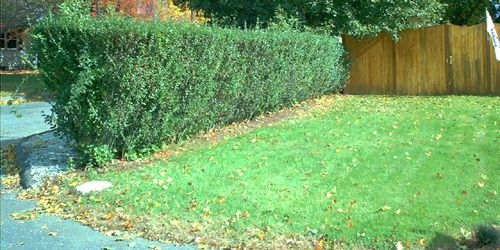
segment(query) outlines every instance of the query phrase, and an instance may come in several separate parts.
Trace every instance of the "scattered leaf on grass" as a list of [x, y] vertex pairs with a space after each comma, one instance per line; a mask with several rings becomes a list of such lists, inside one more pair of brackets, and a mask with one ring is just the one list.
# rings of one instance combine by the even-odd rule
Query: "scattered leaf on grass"
[[426, 240], [424, 239], [420, 239], [419, 242], [420, 245], [423, 246], [426, 244]]
[[266, 232], [261, 230], [257, 233], [257, 237], [261, 240], [263, 240], [265, 237], [266, 236]]
[[172, 220], [171, 222], [170, 220], [170, 224], [174, 226], [179, 226], [180, 225], [180, 221], [176, 220]]
[[387, 206], [383, 206], [381, 209], [380, 207], [378, 211], [383, 212], [390, 210], [391, 210], [391, 207]]
[[197, 232], [202, 230], [202, 224], [198, 222], [196, 222], [192, 224], [192, 230]]

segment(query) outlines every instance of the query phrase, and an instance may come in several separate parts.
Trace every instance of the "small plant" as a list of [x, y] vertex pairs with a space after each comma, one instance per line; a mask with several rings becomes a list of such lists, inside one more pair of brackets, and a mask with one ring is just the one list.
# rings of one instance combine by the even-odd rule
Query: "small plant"
[[89, 145], [91, 146], [87, 146], [87, 148], [84, 152], [84, 156], [88, 158], [86, 160], [85, 158], [85, 163], [92, 166], [102, 166], [112, 161], [115, 157], [115, 150], [111, 149], [110, 149], [108, 145], [94, 146], [96, 145]]

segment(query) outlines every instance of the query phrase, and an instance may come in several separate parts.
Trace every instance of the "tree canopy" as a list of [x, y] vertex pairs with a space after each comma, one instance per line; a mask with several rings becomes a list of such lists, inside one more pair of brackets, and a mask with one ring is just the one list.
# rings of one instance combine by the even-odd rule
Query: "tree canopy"
[[[479, 23], [484, 22], [485, 16], [485, 9], [489, 10], [496, 22], [500, 22], [499, 8], [495, 5], [495, 0], [441, 0], [442, 3], [445, 4], [445, 13], [443, 21], [458, 25], [474, 25]], [[497, 0], [497, 5], [500, 4]]]
[[333, 34], [346, 34], [358, 37], [374, 35], [380, 32], [387, 32], [396, 35], [399, 31], [409, 28], [416, 28], [437, 23], [442, 19], [443, 5], [437, 0], [374, 0], [370, 1], [362, 0], [245, 0], [189, 0], [189, 8], [202, 9], [207, 16], [224, 25], [232, 24], [241, 27], [247, 26], [252, 27], [258, 24], [266, 26], [272, 21], [276, 13], [280, 8], [289, 16], [297, 18], [304, 26], [328, 31]]
[[1, 21], [0, 26], [2, 30], [21, 27], [37, 21], [46, 13], [49, 11], [54, 11], [60, 3], [65, 0], [0, 0], [1, 8]]

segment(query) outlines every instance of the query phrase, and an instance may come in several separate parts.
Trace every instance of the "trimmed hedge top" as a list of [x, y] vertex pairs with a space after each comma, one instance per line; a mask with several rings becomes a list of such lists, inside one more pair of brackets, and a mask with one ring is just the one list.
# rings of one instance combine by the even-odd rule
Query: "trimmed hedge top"
[[343, 49], [338, 38], [301, 32], [261, 30], [249, 31], [224, 29], [177, 22], [154, 23], [122, 18], [63, 18], [49, 19], [36, 26], [32, 32], [34, 53], [38, 54], [39, 68], [48, 87], [57, 96], [52, 108], [56, 115], [55, 123], [61, 131], [76, 141], [91, 163], [99, 164], [117, 156], [133, 158], [137, 153], [186, 138], [197, 133], [289, 106], [305, 99], [340, 90], [344, 87], [347, 72]]

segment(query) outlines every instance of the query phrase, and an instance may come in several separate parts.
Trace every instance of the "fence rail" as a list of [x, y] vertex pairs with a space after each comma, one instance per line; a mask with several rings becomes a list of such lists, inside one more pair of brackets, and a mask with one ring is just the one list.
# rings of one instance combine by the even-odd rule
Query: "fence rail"
[[[350, 37], [343, 37], [343, 41], [353, 61], [349, 82], [345, 90], [347, 94], [417, 95], [444, 95], [448, 94], [481, 95], [500, 95], [500, 62], [496, 61], [493, 49], [489, 42], [485, 23], [473, 26], [458, 26], [447, 24], [422, 29], [403, 31], [399, 41], [393, 41], [389, 35], [382, 34], [374, 38], [359, 41]], [[500, 33], [500, 25], [496, 24], [496, 29]]]

